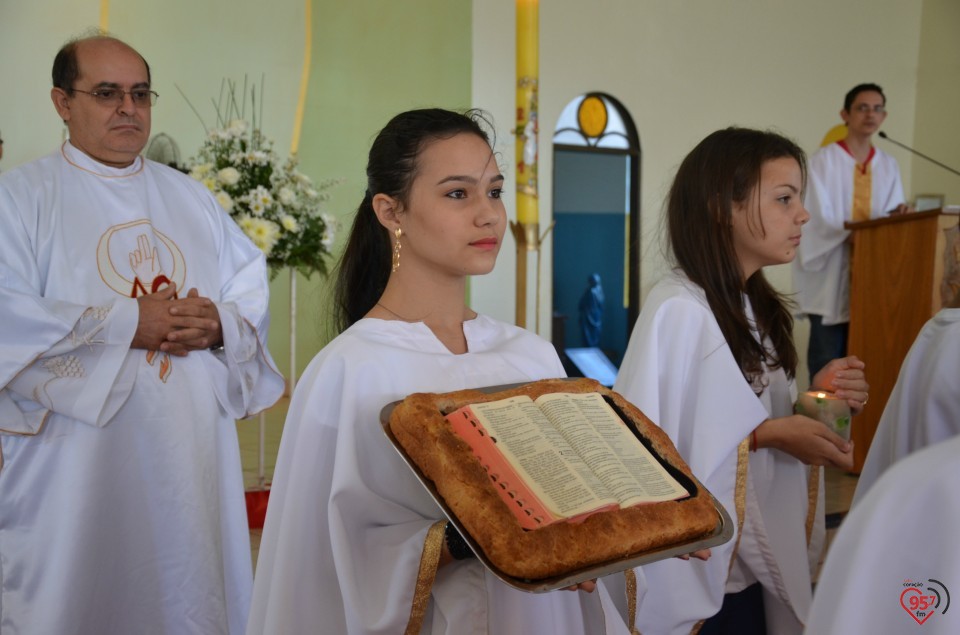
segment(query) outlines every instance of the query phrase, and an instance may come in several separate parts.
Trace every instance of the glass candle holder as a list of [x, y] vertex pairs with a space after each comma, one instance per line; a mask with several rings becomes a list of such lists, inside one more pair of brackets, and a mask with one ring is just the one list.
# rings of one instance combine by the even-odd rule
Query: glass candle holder
[[846, 400], [838, 398], [832, 392], [812, 390], [800, 394], [794, 408], [794, 412], [820, 421], [824, 423], [845, 440], [850, 440], [851, 410]]

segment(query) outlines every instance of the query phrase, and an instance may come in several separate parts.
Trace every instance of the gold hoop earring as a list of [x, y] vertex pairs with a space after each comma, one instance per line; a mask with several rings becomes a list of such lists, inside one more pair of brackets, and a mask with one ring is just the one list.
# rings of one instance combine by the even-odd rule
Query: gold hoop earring
[[398, 271], [400, 264], [400, 255], [401, 247], [400, 238], [402, 234], [402, 229], [398, 227], [395, 231], [395, 243], [393, 251], [392, 264], [391, 272], [393, 273]]

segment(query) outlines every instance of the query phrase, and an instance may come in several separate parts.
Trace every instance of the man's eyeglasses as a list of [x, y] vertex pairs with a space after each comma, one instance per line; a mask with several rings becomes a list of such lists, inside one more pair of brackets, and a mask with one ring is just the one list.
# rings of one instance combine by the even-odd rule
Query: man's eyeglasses
[[149, 108], [156, 104], [158, 93], [147, 89], [136, 89], [129, 91], [125, 91], [115, 88], [99, 88], [92, 91], [86, 91], [74, 88], [71, 92], [77, 92], [92, 96], [100, 105], [116, 107], [122, 105], [126, 95], [130, 95], [135, 106], [142, 108]]
[[876, 114], [883, 114], [885, 111], [885, 106], [881, 105], [876, 105], [872, 106], [868, 104], [859, 104], [852, 109], [861, 114], [865, 114], [872, 111]]

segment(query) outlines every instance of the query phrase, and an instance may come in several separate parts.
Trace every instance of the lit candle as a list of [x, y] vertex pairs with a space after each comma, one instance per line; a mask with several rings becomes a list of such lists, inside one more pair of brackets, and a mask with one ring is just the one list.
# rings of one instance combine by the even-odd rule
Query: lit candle
[[800, 394], [795, 406], [795, 412], [823, 422], [835, 432], [846, 440], [850, 440], [850, 431], [851, 413], [849, 405], [845, 399], [840, 399], [830, 392], [813, 390]]
[[517, 75], [516, 98], [516, 154], [517, 220], [521, 225], [538, 224], [538, 192], [537, 188], [538, 152], [538, 0], [516, 0], [516, 51]]

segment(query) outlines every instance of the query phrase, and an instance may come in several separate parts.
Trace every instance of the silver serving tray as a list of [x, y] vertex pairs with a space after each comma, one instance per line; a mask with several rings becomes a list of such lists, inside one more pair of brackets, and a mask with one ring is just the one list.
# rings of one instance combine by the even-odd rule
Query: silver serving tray
[[[522, 591], [537, 593], [552, 591], [620, 572], [657, 561], [682, 555], [723, 544], [729, 541], [734, 535], [734, 525], [727, 511], [712, 494], [703, 488], [702, 493], [709, 496], [717, 512], [717, 525], [713, 533], [708, 536], [685, 542], [677, 543], [625, 557], [600, 563], [571, 571], [561, 576], [532, 580], [517, 578], [502, 572], [485, 556], [484, 552], [465, 529], [437, 491], [433, 482], [423, 474], [395, 437], [389, 427], [389, 419], [393, 410], [401, 401], [396, 401], [387, 405], [381, 410], [380, 421], [383, 431], [401, 457], [449, 520], [456, 528], [482, 564], [501, 581]], [[517, 387], [523, 384], [511, 384], [477, 389], [483, 392], [497, 392]]]

